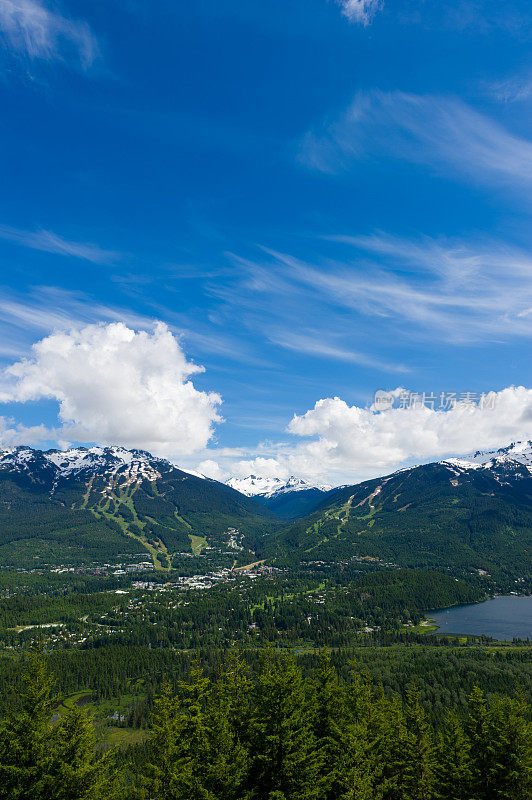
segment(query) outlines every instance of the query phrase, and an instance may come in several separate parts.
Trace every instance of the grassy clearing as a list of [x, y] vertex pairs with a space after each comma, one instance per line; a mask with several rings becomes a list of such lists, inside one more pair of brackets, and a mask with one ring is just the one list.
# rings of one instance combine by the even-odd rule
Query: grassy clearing
[[105, 726], [102, 730], [102, 734], [99, 747], [105, 750], [113, 747], [117, 747], [123, 749], [130, 746], [144, 743], [149, 737], [149, 731], [141, 729], [127, 728], [112, 726]]
[[418, 634], [425, 634], [432, 633], [438, 630], [439, 626], [434, 623], [429, 624], [434, 621], [427, 620], [415, 626], [404, 626], [404, 629], [411, 633]]
[[[136, 539], [151, 555], [154, 568], [158, 571], [168, 571], [171, 559], [163, 542], [159, 539], [155, 547], [147, 539], [144, 533], [139, 534], [131, 530], [129, 522], [118, 513], [121, 504], [128, 508], [132, 516], [132, 521], [142, 532], [147, 524], [139, 518], [133, 502], [132, 497], [138, 487], [136, 486], [131, 489], [124, 487], [120, 487], [118, 495], [113, 491], [106, 500], [104, 505], [98, 506], [98, 511], [107, 518], [119, 524], [124, 534], [129, 537]], [[111, 498], [116, 505], [116, 509], [112, 514], [108, 509], [110, 505]], [[95, 509], [90, 509], [95, 513]]]
[[195, 555], [200, 555], [203, 549], [204, 549], [208, 546], [208, 542], [206, 537], [196, 536], [198, 535], [189, 534], [191, 545], [191, 549]]
[[265, 563], [265, 559], [261, 560], [260, 560], [238, 567], [234, 567], [233, 571], [236, 572], [245, 572], [250, 570], [254, 567], [259, 565]]
[[177, 510], [175, 510], [174, 513], [175, 518], [188, 529], [192, 530], [192, 526], [182, 517], [178, 514]]
[[76, 707], [81, 707], [88, 709], [92, 704], [92, 694], [86, 690], [70, 694], [63, 699], [56, 708], [56, 713], [61, 714]]

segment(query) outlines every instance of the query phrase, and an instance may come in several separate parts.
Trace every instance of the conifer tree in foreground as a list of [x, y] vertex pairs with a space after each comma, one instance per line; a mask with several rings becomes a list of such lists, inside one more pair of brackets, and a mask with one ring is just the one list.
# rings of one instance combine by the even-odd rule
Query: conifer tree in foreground
[[144, 782], [148, 797], [163, 800], [239, 800], [242, 796], [242, 786], [247, 774], [247, 754], [236, 733], [231, 713], [234, 708], [228, 698], [227, 683], [223, 678], [214, 686], [198, 667], [193, 667], [189, 681], [179, 683], [177, 694], [173, 694], [167, 684], [157, 702], [154, 713], [151, 745]]
[[96, 737], [92, 723], [79, 709], [68, 710], [55, 724], [53, 720], [52, 683], [42, 659], [32, 656], [24, 678], [24, 688], [17, 708], [8, 714], [0, 729], [0, 797], [9, 800], [104, 800], [111, 800], [115, 795], [116, 780], [111, 767], [112, 754], [108, 754], [99, 759], [95, 757]]
[[195, 665], [174, 691], [167, 683], [155, 705], [150, 739], [146, 744], [121, 754], [126, 770], [118, 771], [114, 754], [97, 757], [97, 743], [92, 721], [79, 709], [73, 709], [54, 722], [51, 682], [42, 659], [30, 658], [21, 695], [0, 725], [0, 800], [160, 800], [532, 800], [532, 731], [529, 706], [520, 698], [486, 698], [478, 688], [471, 693], [464, 716], [453, 713], [430, 724], [418, 693], [412, 690], [403, 702], [398, 695], [389, 695], [366, 676], [355, 673], [348, 685], [340, 681], [326, 653], [307, 682], [293, 656], [270, 656], [264, 659], [253, 680], [239, 656], [229, 656], [216, 678], [209, 678]]
[[434, 773], [434, 792], [436, 800], [469, 800], [470, 796], [469, 788], [471, 784], [470, 753], [470, 746], [462, 725], [456, 713], [449, 711], [444, 718], [442, 729], [439, 734], [436, 750]]
[[528, 707], [521, 699], [498, 698], [488, 704], [482, 692], [475, 687], [469, 699], [465, 731], [469, 739], [470, 753], [470, 796], [478, 800], [529, 800], [532, 795], [532, 727], [527, 717]]
[[319, 772], [320, 797], [324, 800], [342, 800], [349, 788], [348, 763], [348, 730], [345, 701], [345, 693], [339, 683], [336, 671], [332, 665], [329, 653], [325, 651], [321, 656], [315, 679], [315, 693], [313, 715], [313, 730], [316, 741], [316, 755]]
[[253, 758], [251, 796], [257, 800], [320, 800], [320, 789], [317, 781], [320, 767], [311, 722], [311, 715], [305, 692], [301, 671], [293, 656], [269, 662], [258, 678], [256, 690], [250, 737]]

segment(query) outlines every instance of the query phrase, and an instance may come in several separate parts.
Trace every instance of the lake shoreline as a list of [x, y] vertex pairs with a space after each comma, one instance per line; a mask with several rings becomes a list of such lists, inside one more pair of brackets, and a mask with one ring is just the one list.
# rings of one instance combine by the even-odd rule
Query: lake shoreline
[[499, 594], [471, 603], [438, 608], [427, 613], [431, 614], [425, 618], [427, 628], [435, 625], [435, 630], [429, 634], [461, 636], [487, 636], [497, 641], [511, 641], [515, 639], [532, 639], [532, 594]]

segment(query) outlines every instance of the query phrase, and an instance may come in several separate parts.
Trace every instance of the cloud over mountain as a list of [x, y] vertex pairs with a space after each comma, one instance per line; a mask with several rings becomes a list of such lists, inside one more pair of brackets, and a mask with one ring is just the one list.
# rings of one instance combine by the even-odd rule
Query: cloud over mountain
[[296, 443], [289, 448], [283, 443], [276, 453], [273, 445], [269, 454], [233, 463], [231, 470], [234, 475], [254, 474], [266, 478], [293, 474], [315, 482], [326, 480], [333, 483], [353, 482], [379, 476], [408, 464], [431, 461], [480, 449], [492, 449], [516, 440], [532, 438], [532, 390], [519, 386], [488, 393], [483, 404], [458, 399], [446, 408], [438, 408], [438, 399], [425, 405], [420, 401], [403, 407], [397, 406], [397, 399], [402, 390], [395, 390], [396, 406], [382, 411], [351, 405], [338, 397], [323, 398], [302, 415], [295, 414], [288, 426], [288, 432], [307, 441]]
[[189, 377], [204, 371], [202, 367], [188, 361], [178, 341], [163, 323], [159, 323], [152, 332], [132, 330], [122, 323], [112, 323], [105, 325], [90, 325], [67, 332], [55, 332], [33, 345], [31, 357], [14, 363], [4, 370], [0, 394], [1, 402], [24, 402], [47, 399], [59, 402], [59, 419], [62, 425], [55, 433], [64, 439], [103, 443], [116, 443], [148, 449], [156, 454], [189, 454], [206, 446], [212, 435], [214, 425], [222, 420], [217, 410], [222, 400], [218, 394], [197, 390]]

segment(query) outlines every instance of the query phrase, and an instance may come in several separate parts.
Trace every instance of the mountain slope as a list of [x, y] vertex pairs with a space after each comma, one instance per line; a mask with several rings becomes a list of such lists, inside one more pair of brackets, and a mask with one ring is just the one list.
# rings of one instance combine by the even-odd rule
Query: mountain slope
[[[519, 576], [531, 573], [530, 549], [532, 542], [532, 465], [525, 458], [517, 459], [516, 444], [494, 454], [476, 454], [477, 460], [457, 459], [406, 469], [388, 476], [331, 491], [313, 514], [286, 526], [268, 541], [268, 550], [299, 559], [332, 561], [353, 558], [373, 558], [410, 567], [457, 567], [465, 569], [484, 569], [494, 572], [501, 568]], [[527, 447], [519, 445], [520, 452], [524, 453]]]
[[100, 563], [117, 558], [120, 554], [142, 554], [158, 568], [167, 567], [174, 553], [192, 553], [200, 546], [228, 547], [228, 527], [239, 528], [242, 546], [253, 549], [255, 539], [271, 522], [274, 516], [252, 498], [248, 498], [223, 484], [182, 471], [163, 459], [158, 459], [143, 451], [114, 447], [77, 448], [67, 451], [42, 451], [21, 447], [0, 452], [0, 565], [37, 566], [42, 563], [63, 564]]
[[226, 484], [247, 496], [254, 497], [279, 517], [283, 519], [293, 519], [310, 513], [323, 501], [325, 494], [331, 490], [330, 485], [315, 486], [300, 478], [291, 477], [286, 481], [276, 478], [267, 478], [251, 475], [244, 478], [231, 478]]
[[440, 463], [455, 465], [460, 468], [471, 469], [487, 469], [495, 473], [512, 475], [523, 466], [528, 472], [532, 472], [532, 441], [526, 441], [522, 442], [514, 442], [507, 446], [494, 451], [477, 451], [471, 455], [460, 458], [452, 458]]

